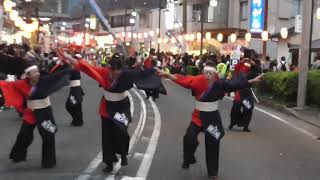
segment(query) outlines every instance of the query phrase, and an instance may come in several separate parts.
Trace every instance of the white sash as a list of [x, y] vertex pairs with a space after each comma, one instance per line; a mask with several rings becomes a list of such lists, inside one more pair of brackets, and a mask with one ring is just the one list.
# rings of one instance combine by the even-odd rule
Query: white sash
[[129, 94], [128, 91], [124, 91], [123, 93], [114, 93], [106, 91], [104, 91], [104, 96], [107, 101], [120, 101], [126, 98], [128, 95]]
[[49, 97], [45, 97], [47, 98], [36, 100], [27, 100], [27, 107], [33, 110], [37, 109], [41, 109], [49, 107], [51, 105], [50, 100], [50, 98]]
[[207, 112], [217, 111], [218, 109], [219, 101], [209, 102], [201, 102], [196, 100], [195, 102], [196, 106], [196, 109], [200, 111]]
[[76, 87], [81, 86], [81, 81], [79, 80], [73, 80], [71, 81], [70, 82], [70, 87]]

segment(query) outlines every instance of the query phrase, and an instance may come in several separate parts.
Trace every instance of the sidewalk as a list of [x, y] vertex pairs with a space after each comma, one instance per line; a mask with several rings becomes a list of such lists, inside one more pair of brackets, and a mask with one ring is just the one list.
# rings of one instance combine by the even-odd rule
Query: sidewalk
[[308, 107], [301, 109], [303, 108], [290, 108], [284, 107], [285, 110], [289, 113], [297, 118], [306, 122], [312, 125], [316, 126], [320, 128], [320, 109], [317, 109]]
[[317, 127], [320, 128], [320, 109], [308, 107], [303, 108], [291, 107], [290, 108], [285, 105], [274, 100], [269, 99], [265, 98], [259, 97], [260, 103], [264, 105], [283, 112], [287, 114], [291, 115], [300, 120], [307, 122], [307, 123]]

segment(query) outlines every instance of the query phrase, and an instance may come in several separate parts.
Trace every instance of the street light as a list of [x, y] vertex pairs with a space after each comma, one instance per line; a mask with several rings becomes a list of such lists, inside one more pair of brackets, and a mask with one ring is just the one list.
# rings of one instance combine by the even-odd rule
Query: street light
[[130, 24], [135, 24], [135, 19], [134, 18], [130, 18]]
[[320, 19], [320, 7], [318, 8], [317, 9], [316, 16], [319, 21]]

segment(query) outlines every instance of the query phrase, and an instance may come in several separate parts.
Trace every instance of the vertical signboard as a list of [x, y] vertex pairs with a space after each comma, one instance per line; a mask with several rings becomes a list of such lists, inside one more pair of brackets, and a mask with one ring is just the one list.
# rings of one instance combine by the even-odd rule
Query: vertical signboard
[[295, 18], [295, 33], [302, 33], [302, 20], [303, 16], [301, 15], [296, 15]]
[[250, 13], [250, 32], [253, 33], [260, 33], [264, 31], [264, 23], [265, 17], [264, 19], [265, 13], [265, 0], [251, 0]]

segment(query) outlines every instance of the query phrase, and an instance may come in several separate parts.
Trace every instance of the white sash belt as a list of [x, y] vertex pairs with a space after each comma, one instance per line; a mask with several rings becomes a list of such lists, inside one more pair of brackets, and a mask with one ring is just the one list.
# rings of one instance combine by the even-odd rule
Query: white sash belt
[[81, 86], [81, 81], [79, 80], [73, 80], [71, 81], [70, 82], [70, 87], [76, 87]]
[[211, 102], [201, 102], [196, 100], [195, 102], [196, 104], [196, 109], [200, 111], [207, 112], [217, 111], [218, 109], [219, 101]]
[[41, 109], [49, 107], [51, 105], [49, 97], [45, 97], [47, 98], [36, 100], [27, 100], [27, 107], [33, 110], [36, 109]]
[[126, 98], [128, 95], [129, 94], [128, 91], [126, 91], [122, 93], [114, 93], [106, 91], [105, 90], [104, 95], [105, 99], [108, 101], [120, 101]]

